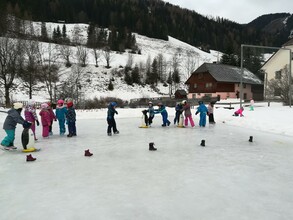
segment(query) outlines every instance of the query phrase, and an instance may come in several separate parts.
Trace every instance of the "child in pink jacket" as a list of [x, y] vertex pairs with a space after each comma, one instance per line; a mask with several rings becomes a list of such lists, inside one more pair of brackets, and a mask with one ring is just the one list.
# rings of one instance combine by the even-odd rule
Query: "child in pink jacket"
[[244, 115], [243, 114], [244, 108], [242, 107], [238, 109], [238, 110], [234, 112], [233, 116], [238, 116], [243, 117]]
[[52, 129], [53, 121], [57, 121], [57, 118], [54, 112], [53, 111], [52, 107], [50, 102], [46, 103], [48, 104], [48, 111], [50, 115], [50, 122], [49, 131], [49, 135], [53, 135]]
[[42, 105], [41, 103], [41, 110], [39, 114], [41, 117], [41, 121], [43, 129], [42, 132], [42, 136], [45, 138], [49, 137], [49, 127], [51, 124], [51, 119], [50, 114], [48, 110], [48, 105], [47, 103], [43, 103]]

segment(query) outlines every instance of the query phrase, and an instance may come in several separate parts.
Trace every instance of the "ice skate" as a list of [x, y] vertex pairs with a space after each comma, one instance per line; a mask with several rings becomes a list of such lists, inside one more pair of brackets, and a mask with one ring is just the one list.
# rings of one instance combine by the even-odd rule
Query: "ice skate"
[[90, 149], [86, 150], [85, 149], [85, 153], [84, 156], [88, 156], [89, 157], [93, 155], [89, 150]]
[[112, 136], [112, 133], [107, 133], [108, 136]]
[[26, 160], [27, 162], [31, 161], [35, 161], [36, 159], [35, 157], [34, 159], [30, 153], [29, 156], [28, 154]]
[[118, 130], [113, 133], [115, 134], [119, 134], [119, 131]]

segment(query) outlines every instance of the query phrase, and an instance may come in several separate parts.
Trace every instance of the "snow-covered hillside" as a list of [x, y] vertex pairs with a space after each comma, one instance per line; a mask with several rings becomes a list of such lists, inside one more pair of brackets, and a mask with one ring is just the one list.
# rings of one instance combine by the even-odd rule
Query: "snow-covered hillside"
[[[82, 93], [85, 99], [99, 98], [102, 97], [116, 97], [125, 100], [129, 100], [133, 98], [141, 98], [156, 97], [164, 95], [169, 95], [169, 88], [159, 84], [158, 86], [159, 94], [152, 89], [148, 85], [144, 86], [140, 86], [136, 85], [130, 86], [125, 83], [121, 74], [118, 77], [117, 72], [121, 67], [125, 67], [129, 58], [129, 53], [127, 52], [121, 54], [113, 52], [110, 65], [110, 69], [105, 68], [106, 64], [105, 58], [102, 55], [99, 61], [99, 67], [95, 67], [95, 60], [91, 49], [88, 49], [88, 65], [82, 70], [83, 74], [82, 80], [80, 81]], [[158, 54], [162, 54], [167, 64], [171, 65], [172, 59], [176, 53], [179, 57], [180, 64], [181, 84], [178, 88], [185, 88], [184, 83], [189, 76], [190, 72], [187, 67], [187, 60], [193, 59], [193, 68], [196, 68], [205, 62], [214, 62], [219, 60], [221, 56], [221, 53], [214, 51], [207, 53], [197, 48], [176, 39], [170, 36], [168, 41], [150, 38], [136, 34], [135, 34], [137, 44], [141, 51], [141, 54], [133, 54], [133, 66], [136, 65], [146, 64], [147, 58], [153, 60]], [[86, 42], [88, 24], [65, 24], [67, 36], [72, 40], [76, 29], [79, 29], [79, 35], [83, 42]], [[60, 64], [61, 68], [60, 69], [61, 80], [65, 82], [69, 74], [73, 72], [74, 65], [70, 68], [65, 68], [65, 64]], [[34, 99], [48, 99], [48, 96], [45, 90], [41, 90], [34, 94]], [[53, 29], [58, 27], [62, 28], [63, 24], [53, 23], [47, 23], [46, 25], [49, 36]], [[13, 94], [13, 99], [16, 100], [23, 99], [24, 92], [19, 91]], [[41, 26], [41, 22], [34, 22], [34, 29], [37, 34], [40, 34]], [[75, 55], [77, 50], [76, 47], [71, 47], [72, 53], [71, 62], [77, 63]], [[111, 79], [114, 79], [113, 84], [114, 88], [113, 92], [108, 90], [108, 86]], [[47, 43], [42, 43], [42, 47], [48, 47]], [[167, 67], [166, 72], [169, 73], [171, 67]], [[59, 62], [64, 62], [60, 58]]]

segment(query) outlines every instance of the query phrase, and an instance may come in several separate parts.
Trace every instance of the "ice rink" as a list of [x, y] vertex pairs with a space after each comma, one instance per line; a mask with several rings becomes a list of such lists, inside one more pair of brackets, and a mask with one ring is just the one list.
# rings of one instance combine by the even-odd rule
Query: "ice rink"
[[[153, 128], [139, 129], [139, 118], [116, 118], [119, 134], [111, 137], [106, 136], [106, 119], [79, 119], [77, 123], [77, 137], [69, 138], [59, 136], [57, 123], [54, 128], [54, 135], [48, 139], [42, 139], [39, 131], [39, 140], [35, 145], [42, 150], [31, 154], [38, 159], [33, 162], [25, 162], [26, 154], [21, 152], [20, 136], [21, 126], [17, 127], [16, 144], [20, 149], [15, 152], [0, 152], [0, 220], [50, 220], [54, 219], [71, 220], [87, 219], [124, 220], [136, 219], [143, 220], [161, 220], [165, 219], [204, 220], [288, 220], [293, 218], [293, 171], [293, 141], [292, 137], [232, 126], [220, 121], [215, 125], [208, 125], [204, 128], [178, 128], [173, 125], [162, 129], [160, 116], [156, 116]], [[153, 152], [148, 150], [148, 143], [153, 141], [158, 150]], [[90, 157], [84, 157], [84, 152], [88, 148], [94, 155]], [[207, 147], [200, 147], [201, 140], [205, 140]], [[248, 142], [249, 136], [253, 136], [253, 142]]]

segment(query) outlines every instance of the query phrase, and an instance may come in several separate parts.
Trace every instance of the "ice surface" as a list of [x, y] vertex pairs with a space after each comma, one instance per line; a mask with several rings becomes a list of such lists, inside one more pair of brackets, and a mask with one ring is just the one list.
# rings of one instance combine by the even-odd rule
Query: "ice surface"
[[[58, 123], [53, 124], [54, 135], [48, 139], [41, 139], [41, 128], [37, 128], [38, 141], [35, 145], [42, 151], [31, 154], [38, 159], [34, 162], [25, 162], [26, 155], [19, 150], [15, 152], [0, 152], [0, 219], [45, 220], [60, 219], [64, 220], [95, 219], [117, 219], [121, 220], [140, 219], [145, 220], [160, 219], [245, 220], [285, 220], [293, 218], [293, 171], [293, 137], [245, 128], [240, 120], [249, 120], [247, 111], [246, 118], [228, 119], [228, 115], [222, 116], [219, 110], [215, 110], [216, 125], [208, 125], [204, 128], [178, 128], [173, 125], [165, 128], [161, 128], [161, 116], [156, 114], [153, 127], [145, 129], [138, 128], [141, 122], [139, 110], [128, 110], [118, 109], [119, 115], [115, 118], [120, 134], [107, 137], [106, 129], [105, 111], [91, 113], [94, 117], [88, 117], [88, 112], [78, 112], [77, 130], [78, 136], [70, 138], [58, 136]], [[158, 150], [153, 152], [148, 150], [148, 142], [154, 142]], [[22, 129], [17, 126], [16, 143], [20, 148], [20, 133]], [[84, 152], [88, 148], [94, 155], [90, 157], [84, 157]], [[240, 126], [234, 126], [231, 120], [239, 120]], [[207, 147], [201, 147], [200, 143], [204, 138]], [[248, 142], [249, 136], [253, 136], [253, 143]], [[197, 126], [199, 117], [194, 117]], [[1, 129], [1, 138], [5, 135]], [[174, 119], [171, 113], [170, 119]], [[257, 114], [257, 110], [252, 114]]]

